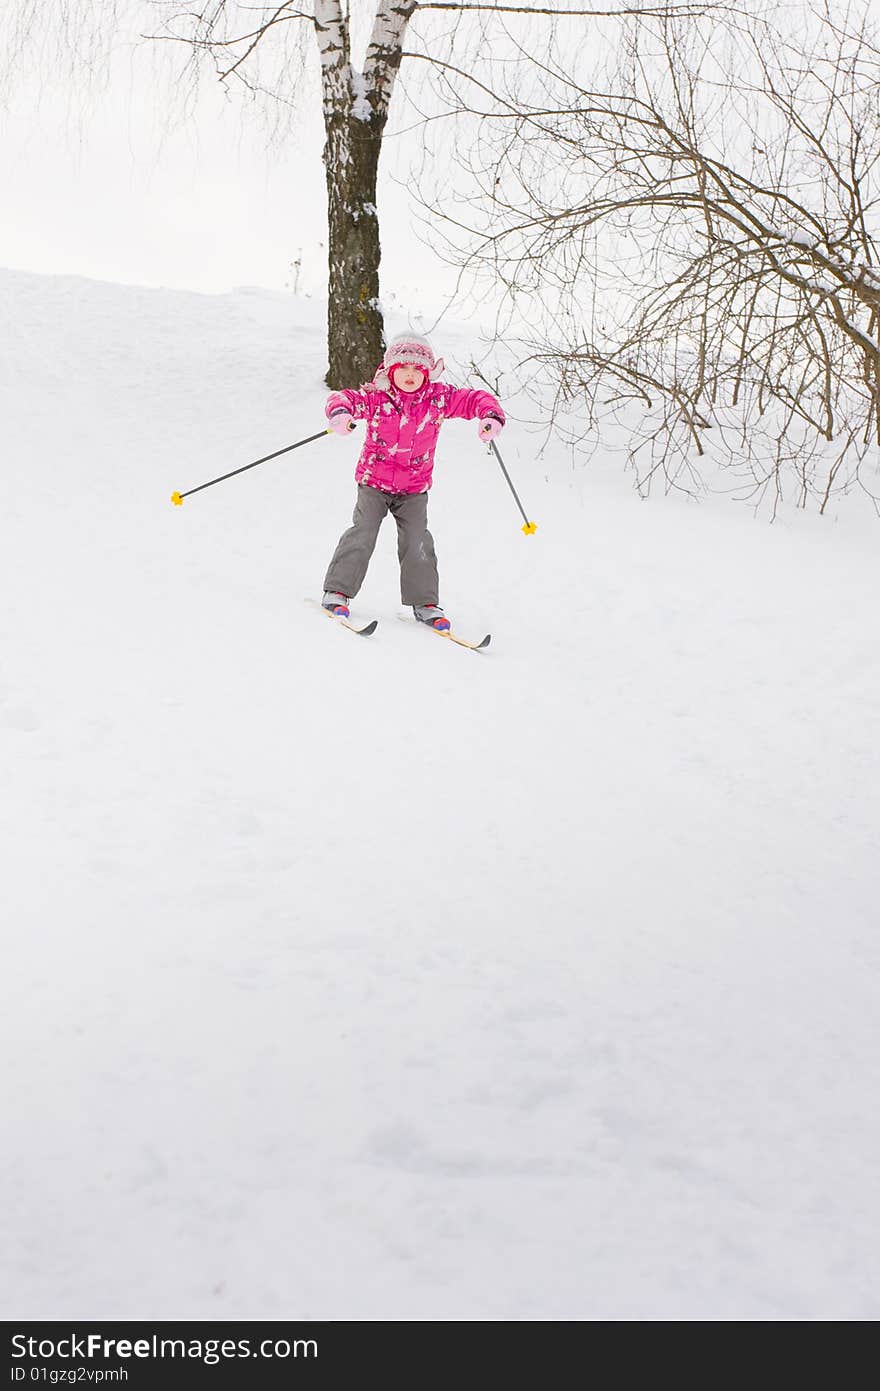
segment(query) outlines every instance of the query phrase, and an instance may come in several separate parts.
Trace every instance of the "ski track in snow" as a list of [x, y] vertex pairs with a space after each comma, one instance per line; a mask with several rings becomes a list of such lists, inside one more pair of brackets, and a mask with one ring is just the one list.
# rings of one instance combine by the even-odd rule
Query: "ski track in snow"
[[[394, 535], [388, 522], [353, 617], [381, 619], [369, 641], [335, 630], [307, 605], [354, 503], [355, 441], [330, 438], [171, 507], [168, 497], [321, 428], [322, 306], [258, 290], [211, 297], [1, 271], [4, 456], [0, 694], [6, 957], [4, 988], [3, 1304], [8, 1318], [877, 1319], [880, 1309], [877, 827], [880, 823], [876, 522], [786, 514], [772, 527], [731, 503], [639, 502], [617, 470], [535, 461], [533, 439], [513, 421], [501, 451], [539, 532], [528, 540], [499, 470], [464, 422], [444, 427], [430, 508], [446, 608], [467, 637], [494, 636], [479, 657], [400, 625]], [[436, 331], [437, 351], [466, 362], [467, 336]]]

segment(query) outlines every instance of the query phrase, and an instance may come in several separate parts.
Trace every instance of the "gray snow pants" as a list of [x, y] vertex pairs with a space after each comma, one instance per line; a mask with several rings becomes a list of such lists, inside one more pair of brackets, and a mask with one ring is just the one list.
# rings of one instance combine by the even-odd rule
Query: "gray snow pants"
[[409, 494], [387, 493], [360, 483], [351, 527], [341, 536], [329, 566], [324, 583], [325, 590], [353, 597], [360, 591], [375, 546], [381, 524], [388, 512], [394, 516], [397, 526], [401, 584], [401, 601], [405, 606], [439, 605], [437, 562], [433, 539], [427, 528], [427, 493]]

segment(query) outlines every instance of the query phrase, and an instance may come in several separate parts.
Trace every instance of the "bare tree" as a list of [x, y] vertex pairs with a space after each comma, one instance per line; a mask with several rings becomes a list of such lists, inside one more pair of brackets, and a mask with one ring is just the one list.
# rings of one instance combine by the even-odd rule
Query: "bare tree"
[[240, 85], [253, 95], [269, 96], [286, 107], [295, 107], [306, 58], [301, 34], [314, 31], [320, 62], [320, 84], [325, 135], [324, 160], [327, 194], [328, 244], [328, 385], [339, 386], [370, 377], [383, 351], [383, 323], [379, 297], [380, 238], [377, 205], [377, 181], [380, 152], [406, 31], [417, 0], [377, 0], [362, 66], [353, 63], [350, 6], [342, 0], [315, 0], [311, 5], [292, 0], [257, 7], [234, 0], [218, 0], [196, 12], [173, 9], [158, 0], [166, 18], [162, 33], [151, 37], [186, 44], [195, 65], [207, 56], [221, 82]]
[[[379, 160], [397, 78], [403, 59], [419, 59], [431, 65], [457, 49], [462, 59], [491, 47], [488, 35], [509, 19], [538, 22], [545, 40], [557, 20], [575, 18], [584, 23], [604, 14], [670, 13], [669, 4], [625, 6], [609, 11], [553, 0], [549, 4], [457, 3], [452, 0], [364, 0], [353, 8], [347, 0], [289, 0], [253, 6], [238, 0], [218, 0], [198, 12], [182, 12], [168, 0], [152, 0], [168, 14], [162, 38], [187, 44], [196, 60], [208, 56], [220, 81], [239, 84], [288, 108], [296, 100], [293, 72], [300, 72], [304, 56], [302, 44], [288, 42], [291, 30], [313, 27], [321, 60], [321, 86], [325, 133], [324, 160], [328, 202], [328, 385], [339, 386], [370, 376], [383, 349], [383, 321], [379, 292], [380, 236], [377, 191]], [[444, 28], [421, 37], [414, 52], [403, 48], [415, 13], [441, 12]], [[370, 21], [362, 66], [353, 62], [355, 24]], [[670, 12], [685, 14], [704, 12], [708, 0], [680, 0]]]
[[859, 481], [874, 489], [863, 461], [876, 461], [880, 430], [880, 271], [877, 266], [877, 213], [880, 113], [877, 50], [866, 7], [853, 4], [839, 23], [830, 9], [787, 16], [783, 29], [765, 9], [725, 26], [641, 18], [626, 30], [615, 71], [583, 80], [583, 69], [557, 54], [531, 65], [542, 85], [525, 100], [521, 91], [491, 87], [460, 68], [446, 68], [450, 108], [481, 115], [476, 144], [459, 162], [474, 182], [470, 216], [447, 210], [447, 246], [462, 264], [506, 285], [510, 315], [525, 302], [544, 330], [523, 333], [524, 356], [555, 391], [557, 422], [568, 419], [577, 435], [607, 431], [613, 408], [629, 432], [629, 453], [644, 487], [658, 472], [670, 486], [700, 487], [698, 460], [708, 454], [734, 464], [750, 495], [781, 491], [794, 478], [801, 503], [814, 496], [823, 510], [832, 491]]
[[[108, 25], [118, 24], [120, 10], [138, 9], [160, 21], [160, 33], [144, 33], [144, 38], [183, 46], [190, 77], [196, 77], [205, 59], [221, 82], [257, 98], [269, 98], [275, 111], [296, 111], [307, 83], [307, 43], [312, 32], [317, 42], [325, 139], [324, 150], [328, 220], [328, 385], [339, 386], [370, 377], [383, 349], [383, 321], [379, 293], [380, 244], [377, 181], [380, 156], [396, 82], [403, 58], [421, 61], [442, 72], [442, 55], [458, 52], [460, 61], [492, 49], [489, 32], [503, 36], [505, 21], [518, 26], [509, 51], [519, 62], [544, 45], [559, 20], [592, 26], [601, 15], [702, 13], [712, 0], [625, 4], [609, 11], [559, 0], [542, 4], [441, 0], [354, 0], [280, 0], [254, 4], [241, 0], [213, 0], [197, 10], [184, 10], [173, 0], [69, 0], [48, 17], [40, 0], [14, 0], [19, 20], [15, 28], [23, 50], [36, 33], [52, 34], [72, 51], [82, 51], [84, 33], [92, 50]], [[404, 44], [415, 12], [437, 12], [441, 26], [419, 39], [416, 51], [405, 51]], [[522, 45], [523, 23], [539, 24], [542, 35], [531, 51]], [[355, 36], [363, 27], [364, 59], [354, 63]]]

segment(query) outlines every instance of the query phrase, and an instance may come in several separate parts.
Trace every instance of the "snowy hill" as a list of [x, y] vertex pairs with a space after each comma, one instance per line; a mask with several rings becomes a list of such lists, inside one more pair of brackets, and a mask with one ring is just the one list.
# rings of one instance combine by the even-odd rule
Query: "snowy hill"
[[[6, 961], [2, 1010], [9, 1134], [3, 1161], [4, 1307], [9, 1318], [870, 1319], [880, 1315], [878, 828], [880, 824], [880, 672], [874, 610], [880, 571], [875, 528], [803, 516], [768, 525], [741, 507], [638, 500], [617, 472], [542, 458], [514, 418], [499, 444], [539, 533], [528, 540], [500, 473], [465, 422], [445, 426], [430, 507], [445, 606], [464, 632], [494, 639], [478, 657], [398, 621], [395, 542], [388, 522], [355, 612], [381, 620], [369, 642], [335, 629], [302, 600], [318, 594], [329, 553], [352, 512], [357, 442], [329, 438], [171, 507], [168, 497], [322, 428], [322, 306], [259, 290], [209, 297], [2, 271], [3, 512], [0, 700]], [[449, 362], [468, 361], [462, 330], [432, 337]]]

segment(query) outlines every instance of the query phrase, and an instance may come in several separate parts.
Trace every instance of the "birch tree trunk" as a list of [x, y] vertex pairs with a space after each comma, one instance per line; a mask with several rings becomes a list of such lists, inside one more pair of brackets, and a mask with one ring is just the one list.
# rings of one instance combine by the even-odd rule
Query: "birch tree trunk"
[[332, 388], [354, 386], [371, 379], [384, 351], [383, 319], [379, 299], [379, 266], [381, 254], [376, 196], [379, 159], [392, 89], [400, 63], [404, 33], [415, 6], [415, 0], [379, 0], [362, 74], [351, 65], [349, 25], [339, 0], [315, 0], [315, 26], [322, 67], [323, 108], [326, 139], [323, 153], [328, 197], [328, 368], [325, 381]]

